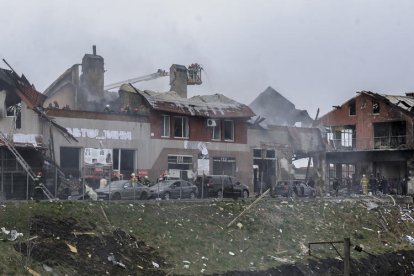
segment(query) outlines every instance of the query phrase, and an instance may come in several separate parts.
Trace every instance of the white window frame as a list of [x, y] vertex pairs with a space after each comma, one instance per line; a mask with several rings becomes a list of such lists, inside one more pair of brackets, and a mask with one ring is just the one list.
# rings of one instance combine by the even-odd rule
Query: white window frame
[[170, 125], [171, 127], [170, 119], [170, 115], [162, 115], [161, 118], [161, 137], [165, 138], [169, 138], [170, 136]]
[[353, 129], [343, 129], [341, 132], [341, 146], [344, 147], [352, 147], [353, 141]]
[[[235, 139], [235, 133], [234, 120], [224, 120], [223, 126], [224, 138], [223, 136], [225, 142], [226, 141], [234, 141]], [[231, 137], [232, 135], [231, 139], [227, 138], [226, 135], [226, 123], [231, 123]]]
[[[212, 129], [212, 135], [211, 140], [216, 141], [221, 141], [221, 121], [219, 120], [215, 120], [216, 124], [216, 126], [215, 127], [211, 127]], [[218, 138], [215, 138], [215, 134], [219, 135], [218, 136]]]
[[[188, 139], [189, 137], [189, 118], [184, 116], [174, 116], [174, 138]], [[176, 126], [177, 119], [181, 119], [182, 128], [182, 132], [181, 135], [183, 136], [176, 136], [175, 130]]]

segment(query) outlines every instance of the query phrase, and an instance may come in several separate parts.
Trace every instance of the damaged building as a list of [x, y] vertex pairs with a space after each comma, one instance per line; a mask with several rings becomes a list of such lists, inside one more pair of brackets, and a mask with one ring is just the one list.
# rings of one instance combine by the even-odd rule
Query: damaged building
[[[5, 129], [14, 129], [8, 135], [33, 169], [45, 171], [47, 187], [56, 195], [64, 198], [75, 189], [79, 189], [80, 185], [70, 185], [66, 183], [80, 179], [94, 188], [98, 188], [101, 179], [129, 179], [131, 173], [146, 176], [153, 182], [162, 176], [192, 180], [198, 175], [228, 175], [236, 177], [253, 191], [258, 192], [258, 183], [265, 183], [265, 189], [279, 180], [293, 179], [294, 175], [292, 160], [311, 157], [316, 168], [322, 167], [324, 147], [319, 130], [311, 127], [313, 121], [305, 110], [297, 110], [295, 106], [269, 86], [249, 107], [220, 94], [187, 97], [188, 85], [201, 85], [201, 66], [194, 64], [187, 66], [173, 64], [167, 74], [163, 69], [152, 74], [111, 85], [104, 86], [104, 60], [93, 46], [93, 53], [84, 55], [81, 63], [73, 65], [61, 75], [41, 94], [22, 77], [17, 77], [13, 72], [11, 81], [2, 75], [2, 98], [5, 107], [3, 111], [12, 112], [14, 106], [19, 106], [21, 111], [12, 116], [5, 113], [1, 122]], [[26, 181], [27, 175], [15, 161], [16, 168], [8, 170], [2, 165], [2, 191], [9, 198], [28, 198]], [[171, 91], [161, 92], [137, 89], [133, 82], [167, 76], [170, 78]], [[21, 82], [25, 84], [33, 95], [25, 96], [23, 88], [16, 89]], [[10, 153], [2, 148], [2, 162], [8, 162]], [[5, 76], [12, 73], [5, 69]], [[10, 178], [21, 180], [9, 182]], [[16, 196], [19, 189], [21, 196]]]
[[335, 106], [333, 110], [321, 117], [320, 122], [324, 127], [327, 146], [326, 160], [329, 171], [329, 177], [346, 178], [353, 179], [354, 184], [358, 183], [363, 174], [368, 175], [372, 174], [378, 177], [386, 176], [392, 188], [396, 188], [402, 179], [408, 179], [408, 193], [412, 194], [414, 190], [413, 182], [414, 168], [413, 148], [414, 102], [414, 93], [407, 93], [403, 96], [379, 94], [367, 91], [360, 91], [356, 96], [339, 106]]
[[84, 176], [86, 181], [96, 188], [101, 177], [112, 178], [115, 174], [119, 177], [129, 178], [132, 171], [153, 181], [161, 175], [191, 180], [198, 174], [225, 174], [237, 177], [244, 183], [250, 185], [252, 176], [250, 159], [250, 150], [247, 144], [247, 130], [248, 120], [255, 115], [248, 106], [239, 103], [220, 94], [187, 97], [187, 85], [201, 84], [201, 68], [196, 64], [187, 66], [173, 64], [169, 71], [171, 90], [163, 93], [147, 90], [139, 90], [130, 83], [124, 83], [117, 92], [104, 91], [103, 83], [104, 77], [103, 58], [96, 54], [96, 48], [92, 54], [86, 54], [82, 60], [82, 64], [73, 66], [61, 75], [45, 92], [48, 97], [45, 102], [45, 109], [48, 115], [54, 117], [57, 122], [65, 127], [80, 142], [75, 144], [60, 137], [54, 139], [54, 150], [57, 162], [65, 173], [74, 177]]
[[296, 169], [291, 162], [300, 159], [312, 160], [312, 167], [308, 165], [303, 179], [307, 180], [316, 175], [319, 170], [321, 174], [324, 174], [325, 162], [325, 144], [322, 138], [321, 131], [317, 128], [313, 127], [313, 121], [308, 114], [306, 110], [297, 110], [293, 104], [270, 86], [264, 91], [249, 105], [256, 115], [251, 121], [248, 131], [248, 142], [252, 152], [251, 153], [253, 164], [253, 180], [255, 191], [259, 193], [270, 187], [270, 185], [282, 180], [291, 180], [297, 177]]
[[[51, 145], [50, 137], [56, 136], [60, 136], [68, 141], [77, 141], [74, 137], [68, 133], [66, 129], [58, 124], [51, 118], [47, 116], [42, 107], [45, 100], [46, 96], [36, 90], [34, 86], [30, 84], [24, 75], [20, 76], [12, 70], [0, 69], [0, 127], [1, 131], [0, 136], [0, 196], [7, 199], [28, 199], [33, 196], [34, 191], [33, 176], [33, 172], [52, 173], [52, 171], [44, 170], [45, 163], [50, 164], [49, 168], [54, 168], [55, 175], [56, 167], [54, 162], [50, 158], [49, 146]], [[50, 188], [56, 192], [57, 187], [51, 183]], [[25, 165], [28, 165], [30, 172], [29, 174]]]

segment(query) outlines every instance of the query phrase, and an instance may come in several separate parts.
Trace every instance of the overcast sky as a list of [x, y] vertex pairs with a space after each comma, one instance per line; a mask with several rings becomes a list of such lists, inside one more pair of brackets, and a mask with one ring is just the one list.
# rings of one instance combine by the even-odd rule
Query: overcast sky
[[[97, 45], [97, 52], [105, 58], [105, 83], [111, 83], [155, 72], [158, 68], [168, 70], [172, 63], [187, 65], [196, 62], [204, 66], [203, 85], [189, 88], [189, 96], [220, 93], [249, 105], [259, 93], [271, 86], [291, 101], [300, 109], [307, 109], [311, 116], [315, 115], [318, 106], [323, 114], [354, 96], [356, 91], [367, 90], [379, 93], [400, 94], [414, 90], [414, 1], [350, 0], [275, 1], [263, 0], [153, 1], [102, 1], [56, 1], [16, 1], [0, 0], [1, 13], [0, 22], [0, 57], [6, 59], [18, 73], [24, 73], [39, 91], [43, 91], [61, 74], [73, 64], [80, 63], [83, 55], [92, 52], [92, 45]], [[140, 83], [139, 87], [162, 91], [169, 90], [169, 78], [163, 78], [156, 81]], [[2, 62], [0, 67], [7, 68]]]

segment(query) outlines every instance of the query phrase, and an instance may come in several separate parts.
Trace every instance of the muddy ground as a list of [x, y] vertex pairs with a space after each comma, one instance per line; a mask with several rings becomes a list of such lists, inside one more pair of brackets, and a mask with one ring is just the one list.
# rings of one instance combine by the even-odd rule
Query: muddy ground
[[[155, 249], [138, 240], [121, 229], [116, 229], [109, 234], [98, 233], [95, 225], [91, 224], [80, 226], [74, 218], [57, 219], [48, 217], [36, 216], [31, 221], [30, 230], [31, 240], [15, 244], [15, 250], [51, 268], [58, 267], [60, 271], [64, 270], [67, 274], [86, 275], [164, 275], [169, 266], [165, 259], [160, 256]], [[414, 270], [414, 250], [412, 251], [402, 251], [364, 258], [359, 260], [352, 260], [352, 275], [410, 275]], [[240, 275], [289, 275], [293, 276], [312, 275], [341, 275], [343, 271], [343, 261], [336, 259], [316, 259], [301, 263], [285, 265], [264, 271], [234, 271], [216, 275], [236, 276]]]
[[[351, 261], [351, 275], [399, 275], [403, 276], [408, 275], [413, 275], [414, 269], [414, 250], [410, 251], [401, 251], [374, 256], [369, 256], [366, 258]], [[273, 276], [282, 275], [296, 276], [315, 275], [343, 275], [343, 262], [339, 259], [331, 259], [315, 260], [310, 260], [305, 263], [286, 265], [264, 271], [250, 272], [233, 271], [222, 274], [212, 274], [214, 275], [237, 276], [250, 276], [269, 275]]]
[[16, 243], [15, 248], [17, 251], [51, 268], [58, 267], [60, 271], [64, 270], [68, 274], [75, 275], [165, 275], [162, 269], [169, 267], [164, 258], [159, 255], [154, 248], [148, 246], [143, 242], [138, 240], [121, 229], [116, 229], [109, 234], [98, 233], [94, 224], [80, 226], [74, 218], [57, 219], [48, 217], [36, 216], [31, 221], [30, 230], [31, 240], [21, 243]]

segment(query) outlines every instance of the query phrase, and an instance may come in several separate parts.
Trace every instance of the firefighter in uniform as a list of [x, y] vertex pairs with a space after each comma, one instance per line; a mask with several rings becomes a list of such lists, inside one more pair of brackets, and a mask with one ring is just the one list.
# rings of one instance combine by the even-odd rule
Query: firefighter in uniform
[[34, 199], [37, 200], [43, 199], [43, 190], [41, 186], [43, 185], [43, 177], [42, 172], [38, 172], [34, 180]]
[[365, 174], [363, 174], [363, 175], [360, 182], [362, 189], [364, 195], [367, 195], [368, 193], [368, 183], [369, 181]]

